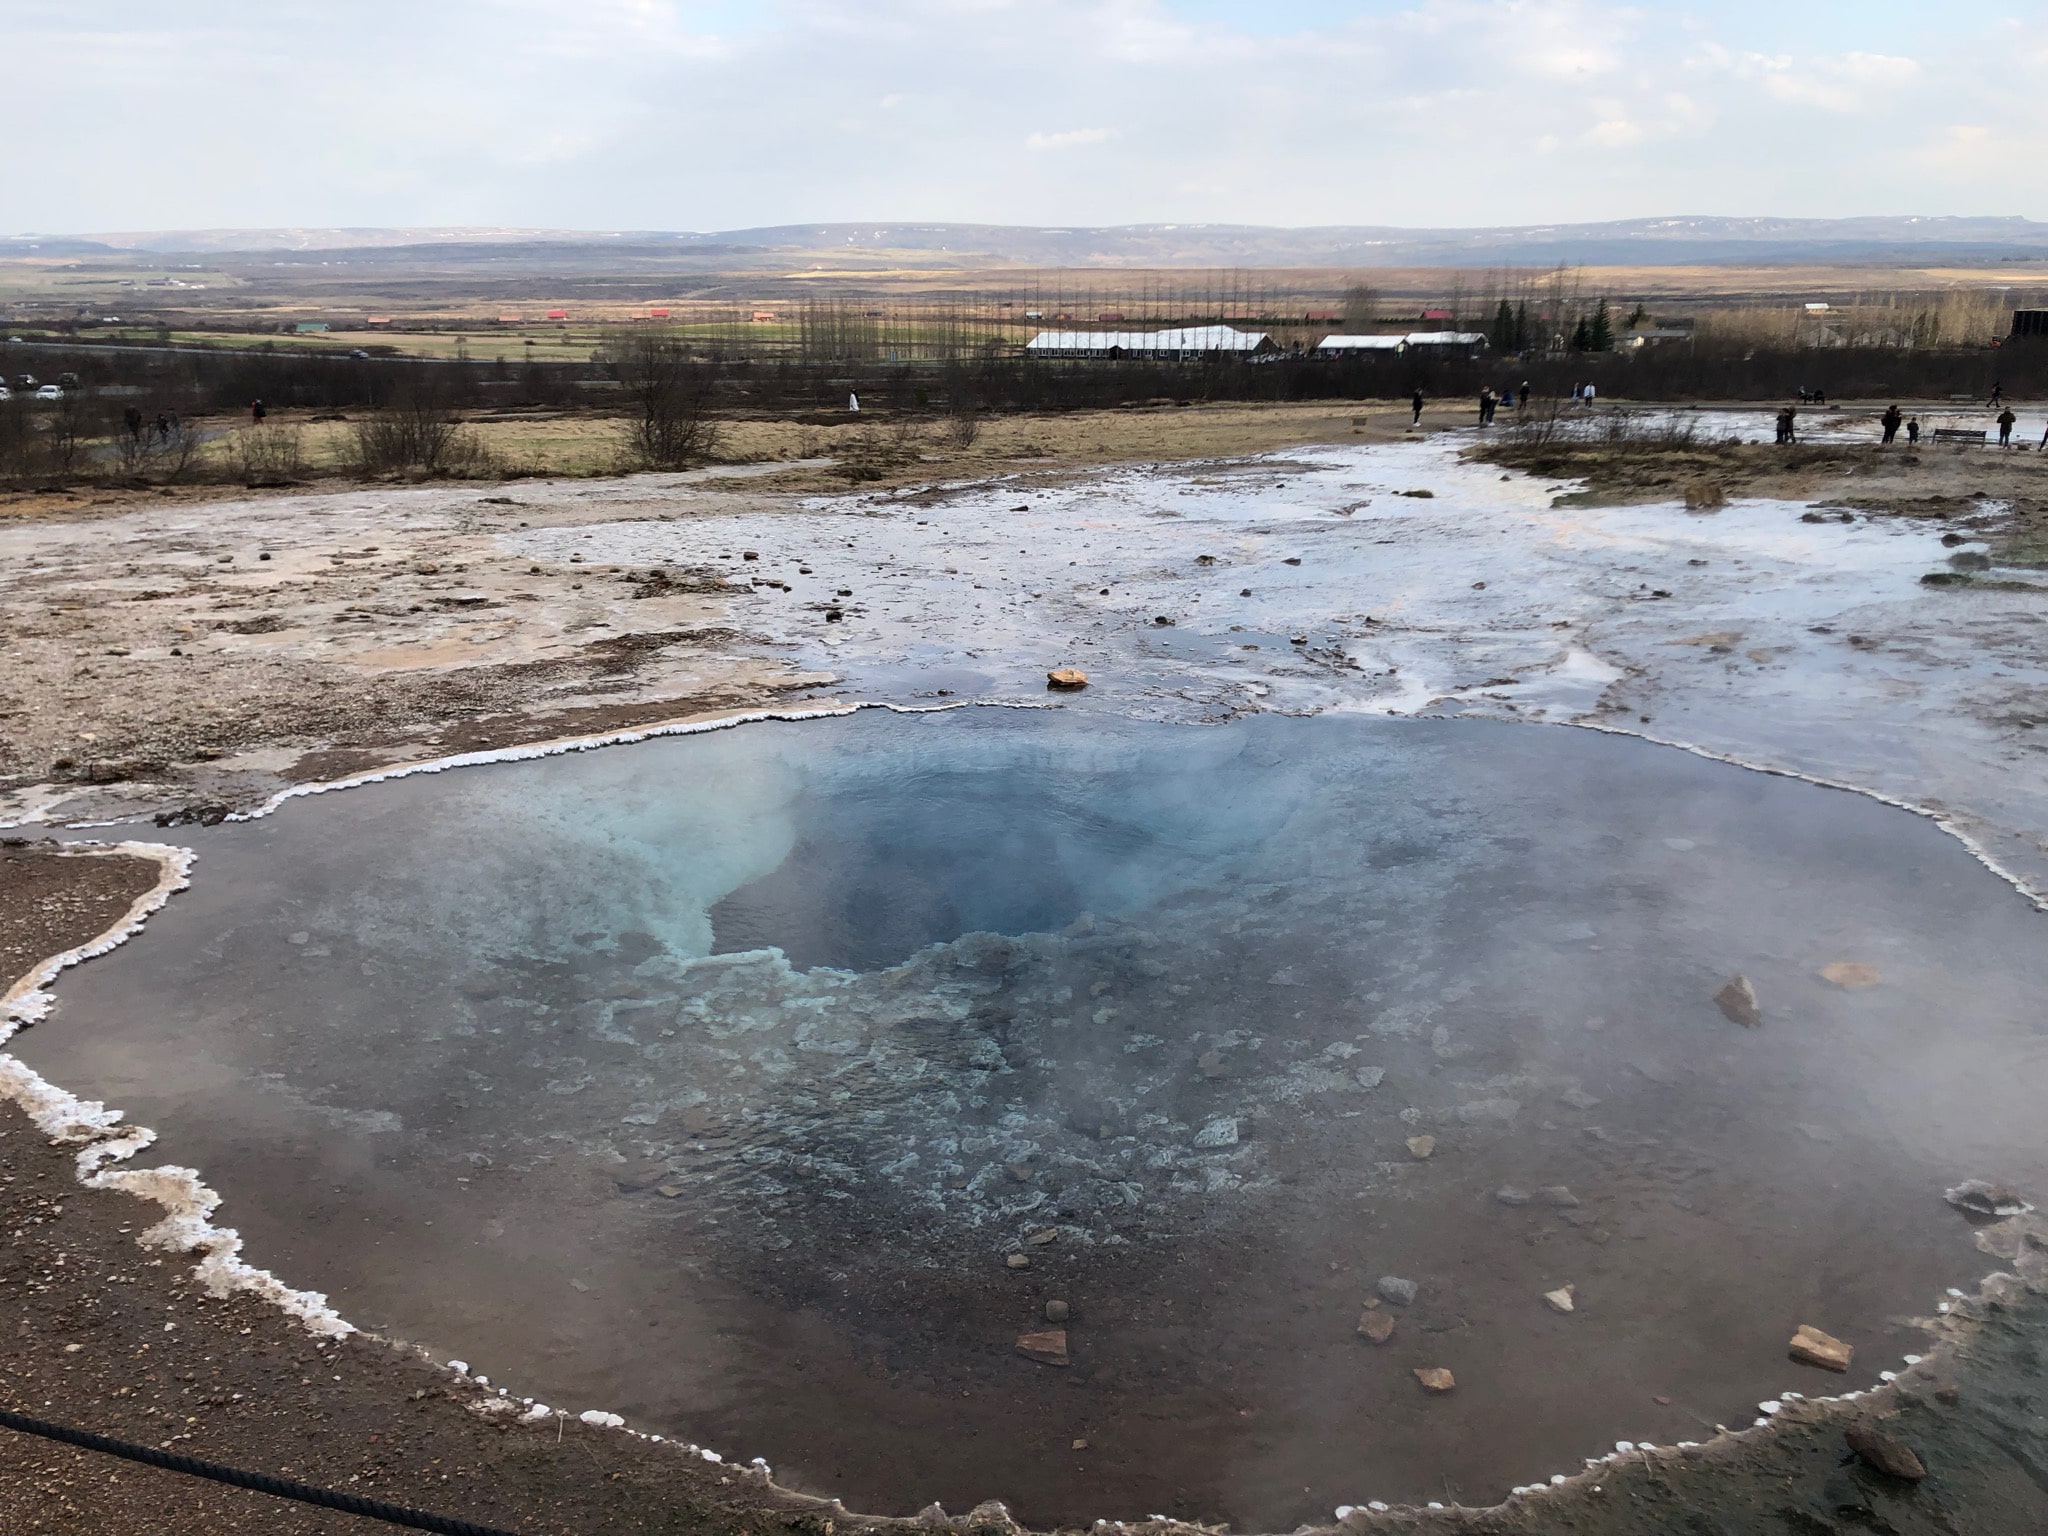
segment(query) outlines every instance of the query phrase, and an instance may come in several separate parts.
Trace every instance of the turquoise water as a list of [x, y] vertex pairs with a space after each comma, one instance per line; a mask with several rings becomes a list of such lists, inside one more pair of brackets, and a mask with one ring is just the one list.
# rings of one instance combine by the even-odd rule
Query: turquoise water
[[[1035, 1522], [1170, 1513], [1280, 1529], [1371, 1496], [1491, 1499], [1622, 1439], [1693, 1439], [1799, 1381], [1783, 1342], [1804, 1321], [1854, 1341], [1872, 1374], [1921, 1342], [1903, 1319], [1983, 1267], [1940, 1190], [1965, 1177], [2040, 1180], [2042, 918], [1933, 825], [1862, 799], [1613, 737], [1479, 722], [1267, 717], [1197, 728], [1060, 712], [976, 710], [782, 723], [409, 779], [298, 802], [257, 823], [196, 831], [197, 879], [133, 944], [65, 978], [58, 1017], [22, 1040], [32, 1065], [162, 1131], [164, 1155], [203, 1168], [258, 1263], [332, 1295], [345, 1316], [464, 1358], [524, 1393], [773, 1462], [784, 1479], [886, 1513], [1002, 1497]], [[1069, 1303], [1071, 1364], [1048, 1368], [1012, 1348], [1052, 1299]], [[1419, 1282], [1384, 1348], [1354, 1330], [1382, 1275]], [[1743, 1030], [1709, 1000], [1737, 970], [1755, 982], [1767, 1023]], [[1458, 1392], [1425, 1400], [1409, 1371], [1451, 1367]], [[1844, 989], [1820, 973], [1845, 960], [1872, 968], [1877, 984]], [[1581, 1309], [1556, 1315], [1540, 1294], [1570, 1282]]]

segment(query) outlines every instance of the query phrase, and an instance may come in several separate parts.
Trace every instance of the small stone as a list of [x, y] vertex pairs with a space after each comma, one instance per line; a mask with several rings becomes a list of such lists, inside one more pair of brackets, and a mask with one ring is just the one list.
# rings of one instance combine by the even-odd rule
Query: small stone
[[1714, 995], [1713, 1000], [1725, 1017], [1731, 1021], [1750, 1028], [1760, 1028], [1764, 1021], [1753, 986], [1746, 976], [1737, 973]]
[[1007, 1254], [1005, 1260], [1006, 1266], [1012, 1270], [1023, 1270], [1031, 1267], [1031, 1259], [1025, 1254], [1018, 1252]]
[[1041, 1363], [1063, 1367], [1069, 1364], [1066, 1331], [1060, 1327], [1019, 1335], [1015, 1346], [1018, 1353]]
[[1031, 1182], [1033, 1176], [1033, 1171], [1028, 1165], [1020, 1163], [1009, 1163], [1005, 1165], [1005, 1170], [1012, 1180], [1019, 1183]]
[[1581, 1203], [1568, 1187], [1560, 1185], [1541, 1188], [1534, 1193], [1537, 1202], [1555, 1209], [1576, 1209]]
[[1090, 1443], [1084, 1438], [1078, 1438], [1071, 1441], [1070, 1449], [1078, 1451], [1088, 1449]]
[[1356, 1332], [1375, 1345], [1385, 1344], [1392, 1336], [1395, 1326], [1393, 1315], [1381, 1311], [1368, 1309], [1363, 1311], [1357, 1324]]
[[1378, 1066], [1358, 1068], [1354, 1075], [1360, 1088], [1370, 1090], [1376, 1088], [1385, 1080], [1385, 1068]]
[[1854, 1352], [1853, 1347], [1809, 1325], [1801, 1324], [1789, 1344], [1788, 1353], [1793, 1361], [1837, 1372], [1847, 1372]]
[[1227, 1066], [1220, 1052], [1212, 1049], [1203, 1053], [1197, 1060], [1197, 1067], [1202, 1077], [1213, 1080], [1228, 1076]]
[[1406, 1139], [1406, 1146], [1412, 1158], [1418, 1161], [1428, 1160], [1435, 1150], [1436, 1140], [1432, 1135], [1424, 1134]]
[[686, 1186], [673, 1181], [665, 1181], [655, 1186], [655, 1192], [662, 1197], [669, 1199], [677, 1199], [687, 1192]]
[[1438, 1367], [1414, 1368], [1413, 1373], [1424, 1390], [1433, 1394], [1443, 1394], [1452, 1391], [1456, 1385], [1454, 1376], [1449, 1370]]
[[1837, 961], [1822, 967], [1819, 973], [1824, 980], [1837, 987], [1850, 990], [1872, 987], [1881, 984], [1882, 977], [1875, 967], [1865, 963], [1857, 962]]
[[1048, 1228], [1037, 1230], [1027, 1235], [1024, 1240], [1027, 1245], [1034, 1246], [1044, 1246], [1053, 1243], [1056, 1239], [1058, 1234], [1056, 1229]]
[[1193, 1143], [1197, 1148], [1214, 1149], [1237, 1145], [1240, 1138], [1239, 1121], [1234, 1117], [1224, 1117], [1210, 1121], [1195, 1135]]
[[1376, 1282], [1376, 1290], [1386, 1300], [1400, 1306], [1407, 1306], [1413, 1303], [1420, 1289], [1416, 1281], [1394, 1276], [1383, 1276]]
[[1522, 1207], [1531, 1203], [1531, 1196], [1525, 1191], [1512, 1187], [1502, 1187], [1496, 1191], [1494, 1197], [1497, 1203], [1510, 1207]]
[[1569, 1284], [1555, 1290], [1543, 1293], [1543, 1300], [1555, 1311], [1561, 1313], [1571, 1313], [1575, 1311], [1575, 1285]]
[[1049, 689], [1066, 691], [1076, 691], [1086, 688], [1089, 683], [1088, 675], [1081, 669], [1069, 667], [1061, 667], [1049, 671], [1047, 675], [1047, 684]]
[[1918, 1482], [1926, 1477], [1926, 1469], [1917, 1454], [1904, 1444], [1870, 1425], [1855, 1425], [1845, 1430], [1845, 1439], [1850, 1448], [1867, 1464], [1886, 1475], [1906, 1481]]
[[1052, 1300], [1045, 1303], [1044, 1312], [1046, 1321], [1058, 1324], [1068, 1322], [1070, 1315], [1070, 1305], [1064, 1300]]

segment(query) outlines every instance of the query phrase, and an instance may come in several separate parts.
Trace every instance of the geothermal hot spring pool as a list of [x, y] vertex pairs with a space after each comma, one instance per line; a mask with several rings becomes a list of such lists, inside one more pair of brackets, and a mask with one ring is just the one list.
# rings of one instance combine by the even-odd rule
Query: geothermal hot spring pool
[[[1279, 1530], [1365, 1499], [1489, 1502], [1628, 1438], [1667, 1444], [1751, 1420], [1760, 1397], [1865, 1385], [1926, 1341], [1911, 1320], [1992, 1268], [1942, 1191], [1971, 1176], [2042, 1188], [2048, 920], [1933, 823], [1864, 798], [1598, 733], [1484, 722], [1258, 717], [1219, 727], [1139, 723], [1083, 711], [968, 710], [772, 722], [536, 761], [466, 768], [290, 802], [269, 818], [194, 832], [195, 880], [131, 944], [65, 977], [57, 1014], [18, 1042], [30, 1065], [160, 1131], [159, 1154], [201, 1168], [256, 1262], [330, 1297], [349, 1320], [466, 1360], [516, 1392], [773, 1463], [780, 1481], [880, 1513], [1001, 1498], [1033, 1523], [1165, 1513]], [[1785, 1343], [1806, 1322], [1857, 1346], [1847, 1379], [1790, 1363]], [[1017, 1351], [1053, 1301], [1070, 1308], [1064, 1367]], [[1383, 1276], [1414, 1282], [1384, 1344], [1358, 1331]], [[1738, 971], [1755, 983], [1763, 1027], [1731, 1023], [1711, 998]], [[1415, 1368], [1449, 1368], [1455, 1392], [1425, 1394]]]

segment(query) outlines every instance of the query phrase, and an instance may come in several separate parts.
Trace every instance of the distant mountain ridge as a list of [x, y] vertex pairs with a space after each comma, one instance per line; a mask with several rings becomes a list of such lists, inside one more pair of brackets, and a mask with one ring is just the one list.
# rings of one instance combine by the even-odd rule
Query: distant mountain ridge
[[783, 258], [796, 254], [905, 252], [950, 257], [965, 266], [997, 264], [1072, 267], [1190, 266], [1345, 267], [1532, 264], [1645, 265], [1900, 260], [1926, 262], [1940, 257], [2048, 257], [2048, 223], [2020, 217], [1874, 216], [1838, 219], [1679, 216], [1571, 224], [1454, 228], [1347, 226], [1278, 227], [1194, 223], [1111, 226], [1036, 226], [890, 221], [796, 224], [717, 231], [585, 231], [506, 227], [229, 229], [22, 237], [0, 240], [0, 253], [204, 255], [355, 251], [438, 251], [450, 260], [497, 260], [512, 248], [551, 247], [594, 255], [610, 248], [646, 258], [660, 255]]

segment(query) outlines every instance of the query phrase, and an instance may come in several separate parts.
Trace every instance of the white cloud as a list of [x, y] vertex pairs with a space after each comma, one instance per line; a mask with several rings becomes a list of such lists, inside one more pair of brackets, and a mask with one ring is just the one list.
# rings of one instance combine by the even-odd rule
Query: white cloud
[[1025, 140], [1026, 147], [1033, 150], [1058, 150], [1103, 142], [1115, 136], [1113, 130], [1102, 128], [1084, 128], [1054, 132], [1032, 132]]
[[[1180, 0], [358, 0], [213, 0], [171, 25], [157, 0], [0, 0], [11, 121], [65, 127], [18, 140], [0, 179], [0, 219], [13, 228], [73, 230], [288, 224], [456, 224], [711, 229], [822, 219], [952, 219], [1052, 223], [1195, 222], [1490, 224], [1678, 213], [1978, 212], [1990, 145], [1951, 132], [1958, 112], [2002, 147], [1998, 207], [2048, 205], [2028, 30], [2003, 18], [2020, 0], [1980, 0], [1936, 29], [1864, 30], [1900, 51], [1841, 51], [1848, 0], [1738, 10], [1720, 0], [1398, 0], [1355, 8], [1307, 6], [1290, 22], [1275, 0], [1183, 5]], [[1840, 118], [1856, 125], [1810, 154], [1815, 123]], [[1903, 145], [1923, 145], [1911, 183], [1899, 179]], [[78, 111], [79, 78], [93, 79], [93, 110]]]

